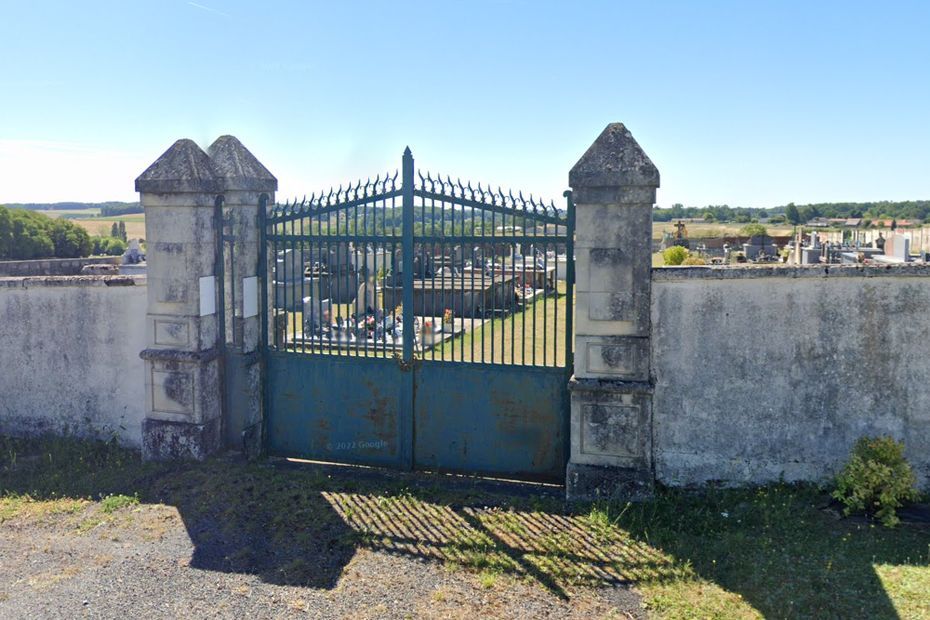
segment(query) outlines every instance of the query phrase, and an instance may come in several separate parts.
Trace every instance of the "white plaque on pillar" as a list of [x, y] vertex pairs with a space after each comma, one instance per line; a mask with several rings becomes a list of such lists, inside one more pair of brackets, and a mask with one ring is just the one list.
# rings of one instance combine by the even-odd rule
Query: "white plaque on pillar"
[[243, 294], [243, 318], [248, 318], [258, 316], [258, 276], [243, 278], [242, 288]]
[[216, 310], [215, 276], [207, 276], [199, 278], [199, 292], [200, 316], [206, 316], [215, 314]]

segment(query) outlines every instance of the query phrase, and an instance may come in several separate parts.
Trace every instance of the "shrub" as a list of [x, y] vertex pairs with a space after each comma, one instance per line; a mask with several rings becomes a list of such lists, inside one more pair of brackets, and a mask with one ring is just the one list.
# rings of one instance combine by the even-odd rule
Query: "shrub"
[[690, 255], [680, 264], [685, 265], [706, 265], [705, 259], [700, 256]]
[[98, 236], [92, 238], [93, 254], [98, 255], [119, 256], [125, 252], [127, 245], [119, 238]]
[[767, 229], [764, 225], [756, 223], [748, 224], [740, 229], [740, 235], [748, 237], [763, 236], [767, 236]]
[[681, 246], [673, 246], [665, 249], [662, 253], [664, 264], [674, 266], [682, 264], [688, 255], [688, 250]]
[[892, 527], [900, 521], [895, 512], [904, 502], [917, 500], [918, 495], [916, 489], [916, 477], [903, 455], [904, 445], [890, 437], [863, 437], [856, 442], [850, 459], [836, 479], [837, 487], [832, 496], [843, 503], [845, 514], [863, 511], [876, 517], [886, 526]]

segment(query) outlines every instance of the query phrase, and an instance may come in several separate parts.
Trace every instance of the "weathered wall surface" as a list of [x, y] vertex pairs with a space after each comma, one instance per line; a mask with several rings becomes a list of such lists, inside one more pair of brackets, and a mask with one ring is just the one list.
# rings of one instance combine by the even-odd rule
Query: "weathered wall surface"
[[76, 275], [80, 274], [83, 267], [87, 265], [121, 265], [121, 256], [111, 257], [75, 258], [61, 259], [44, 259], [13, 261], [0, 261], [0, 277], [8, 277]]
[[75, 276], [61, 277], [0, 278], [0, 434], [25, 435], [48, 432], [109, 439], [115, 435], [123, 445], [140, 446], [145, 394], [143, 364], [138, 354], [145, 348], [146, 287], [144, 278], [121, 276]]
[[925, 488], [930, 480], [930, 270], [925, 266], [872, 267], [831, 265], [826, 267], [721, 269], [709, 268], [654, 269], [653, 288], [654, 455], [657, 480], [667, 484], [684, 485], [718, 481], [734, 484], [779, 480], [824, 480], [840, 469], [856, 439], [864, 435], [888, 434], [905, 441], [908, 457]]

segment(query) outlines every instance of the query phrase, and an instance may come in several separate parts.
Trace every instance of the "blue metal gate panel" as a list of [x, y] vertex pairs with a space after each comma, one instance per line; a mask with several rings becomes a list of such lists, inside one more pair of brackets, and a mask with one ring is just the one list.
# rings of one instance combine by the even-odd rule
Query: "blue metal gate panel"
[[404, 420], [401, 410], [403, 382], [398, 364], [393, 359], [366, 359], [362, 365], [356, 358], [335, 356], [303, 356], [286, 353], [268, 353], [267, 358], [267, 443], [269, 452], [274, 455], [369, 465], [404, 467], [403, 454], [410, 449], [403, 444], [410, 433], [401, 431]]
[[568, 418], [567, 372], [565, 368], [509, 366], [504, 365], [491, 367], [464, 363], [430, 363], [417, 364], [414, 427], [415, 440], [414, 454], [415, 466], [419, 468], [562, 481], [567, 458]]
[[266, 444], [270, 454], [349, 463], [463, 472], [522, 478], [562, 480], [568, 451], [568, 381], [572, 366], [573, 265], [574, 209], [570, 191], [564, 210], [536, 199], [431, 174], [416, 174], [411, 151], [406, 149], [400, 171], [282, 205], [263, 213], [261, 272], [264, 277], [262, 318], [266, 372], [265, 400]]

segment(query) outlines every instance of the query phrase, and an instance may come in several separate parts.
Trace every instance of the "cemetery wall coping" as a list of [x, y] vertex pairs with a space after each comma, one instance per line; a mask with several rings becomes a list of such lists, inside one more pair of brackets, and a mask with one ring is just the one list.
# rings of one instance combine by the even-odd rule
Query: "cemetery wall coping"
[[129, 286], [146, 286], [147, 277], [143, 275], [83, 275], [81, 276], [38, 276], [0, 277], [0, 288], [24, 289], [46, 287], [106, 287]]
[[762, 266], [702, 266], [660, 267], [652, 269], [652, 282], [675, 282], [695, 280], [749, 279], [768, 278], [826, 278], [849, 277], [930, 277], [930, 264], [913, 263], [909, 264], [862, 265], [858, 264], [805, 265], [799, 266], [784, 265]]

